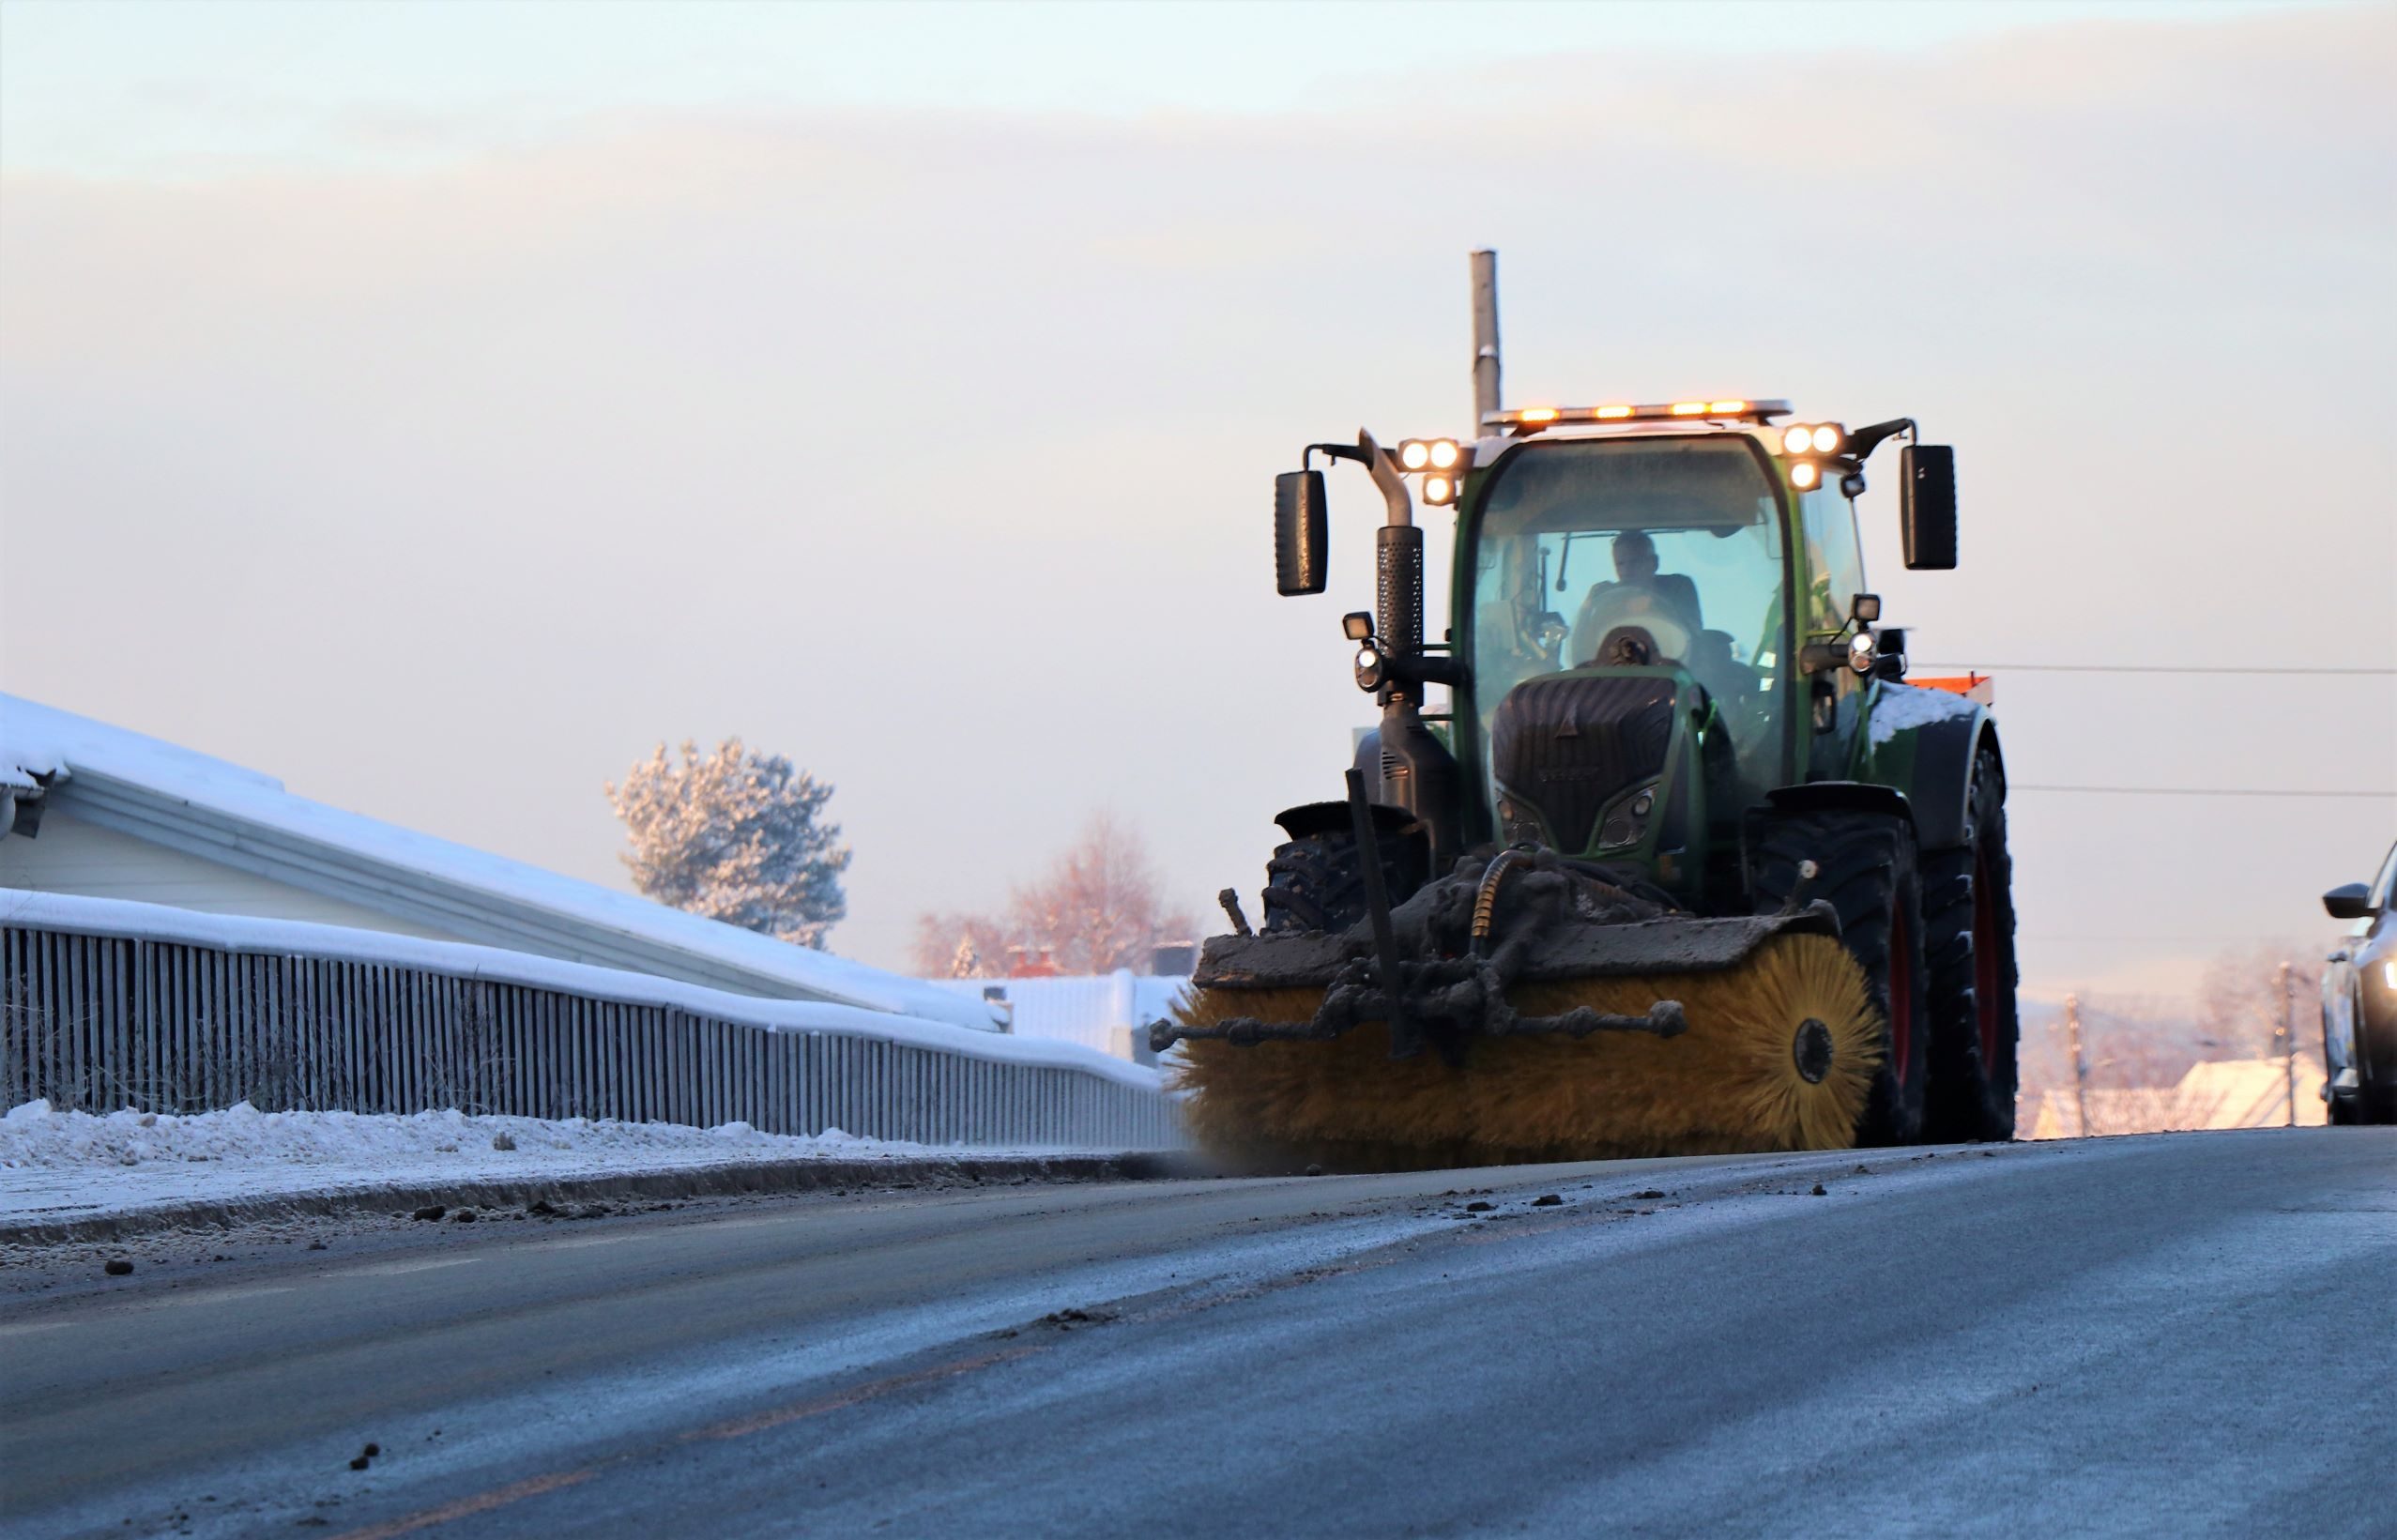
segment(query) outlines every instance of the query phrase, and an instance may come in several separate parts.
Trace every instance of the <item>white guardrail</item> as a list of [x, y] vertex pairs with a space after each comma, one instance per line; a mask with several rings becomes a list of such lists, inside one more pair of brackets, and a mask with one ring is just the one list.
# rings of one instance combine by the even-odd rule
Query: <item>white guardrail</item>
[[0, 1106], [39, 1098], [87, 1110], [196, 1111], [236, 1105], [400, 1114], [451, 1106], [469, 1112], [713, 1125], [741, 1120], [763, 1131], [810, 1136], [832, 1127], [862, 1136], [944, 1145], [1156, 1150], [1184, 1143], [1175, 1105], [1155, 1072], [1070, 1044], [1025, 1040], [842, 1005], [762, 999], [535, 955], [319, 924], [207, 914], [140, 903], [0, 889]]

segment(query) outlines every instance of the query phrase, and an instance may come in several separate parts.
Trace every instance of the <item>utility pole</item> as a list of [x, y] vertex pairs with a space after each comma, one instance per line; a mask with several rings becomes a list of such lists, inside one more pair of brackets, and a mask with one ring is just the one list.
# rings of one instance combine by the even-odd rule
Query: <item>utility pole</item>
[[2278, 984], [2281, 999], [2281, 1023], [2277, 1031], [2283, 1059], [2287, 1108], [2286, 1127], [2297, 1126], [2294, 1066], [2295, 1050], [2292, 980], [2292, 965], [2284, 961], [2278, 966]]
[[2089, 1070], [2084, 1048], [2077, 995], [2067, 995], [2064, 1005], [2075, 1078], [2075, 1098], [2078, 1136], [2088, 1136], [2087, 1086]]

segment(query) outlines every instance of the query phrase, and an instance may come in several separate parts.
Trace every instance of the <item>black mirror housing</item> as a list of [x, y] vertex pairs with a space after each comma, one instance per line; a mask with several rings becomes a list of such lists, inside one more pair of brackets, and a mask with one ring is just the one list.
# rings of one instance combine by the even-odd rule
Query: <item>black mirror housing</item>
[[2370, 892], [2364, 883], [2351, 882], [2332, 889], [2323, 894], [2322, 900], [2326, 912], [2333, 919], [2350, 921], [2370, 918], [2373, 912], [2370, 901]]
[[1905, 566], [1911, 570], [1953, 570], [1957, 565], [1957, 511], [1952, 447], [1915, 444], [1901, 450], [1901, 515]]
[[1328, 539], [1327, 503], [1324, 476], [1321, 470], [1304, 469], [1276, 476], [1275, 515], [1277, 591], [1284, 597], [1322, 593], [1327, 584]]

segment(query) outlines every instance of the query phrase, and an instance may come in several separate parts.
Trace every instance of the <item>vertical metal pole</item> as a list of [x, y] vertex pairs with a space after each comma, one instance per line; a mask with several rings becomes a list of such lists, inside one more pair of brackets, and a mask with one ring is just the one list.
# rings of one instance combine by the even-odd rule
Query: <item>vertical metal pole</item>
[[1420, 1036], [1404, 1007], [1399, 964], [1378, 841], [1373, 826], [1361, 771], [1352, 768], [1345, 773], [1351, 822], [1378, 965], [1393, 1060], [1411, 1057], [1420, 1049]]
[[1501, 363], [1497, 297], [1496, 252], [1484, 249], [1471, 252], [1473, 340], [1473, 432], [1470, 436], [1480, 437], [1484, 418], [1501, 409]]
[[2283, 1057], [2287, 1108], [2286, 1126], [2297, 1126], [2294, 1068], [2295, 1047], [2291, 964], [2284, 961], [2278, 966], [2278, 983], [2281, 999], [2281, 1024], [2278, 1031]]
[[2089, 1133], [2086, 1097], [2088, 1075], [2088, 1066], [2084, 1049], [2077, 995], [2068, 995], [2064, 1003], [2074, 1069], [2077, 1129], [2080, 1136], [2086, 1136]]

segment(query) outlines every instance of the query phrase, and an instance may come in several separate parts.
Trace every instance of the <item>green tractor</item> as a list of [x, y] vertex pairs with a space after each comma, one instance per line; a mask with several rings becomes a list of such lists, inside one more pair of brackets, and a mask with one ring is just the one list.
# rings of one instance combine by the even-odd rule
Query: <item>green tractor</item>
[[[1325, 589], [1328, 465], [1358, 465], [1382, 496], [1375, 611], [1344, 618], [1357, 682], [1382, 708], [1337, 799], [1286, 810], [1257, 929], [1227, 890], [1234, 933], [1208, 941], [1186, 1008], [1151, 1033], [1159, 1050], [1178, 1042], [1196, 1131], [1223, 1152], [1361, 1166], [2010, 1138], [2016, 1087], [2013, 926], [1999, 736], [1979, 691], [1908, 684], [1903, 632], [1886, 626], [1864, 575], [1854, 508], [1874, 454], [1894, 443], [1906, 565], [1942, 571], [1957, 562], [1953, 458], [1901, 419], [1852, 429], [1758, 399], [1501, 407], [1493, 253], [1473, 253], [1475, 437], [1312, 444], [1275, 487], [1277, 582], [1285, 596]], [[1449, 625], [1428, 640], [1420, 504], [1456, 517]]]

